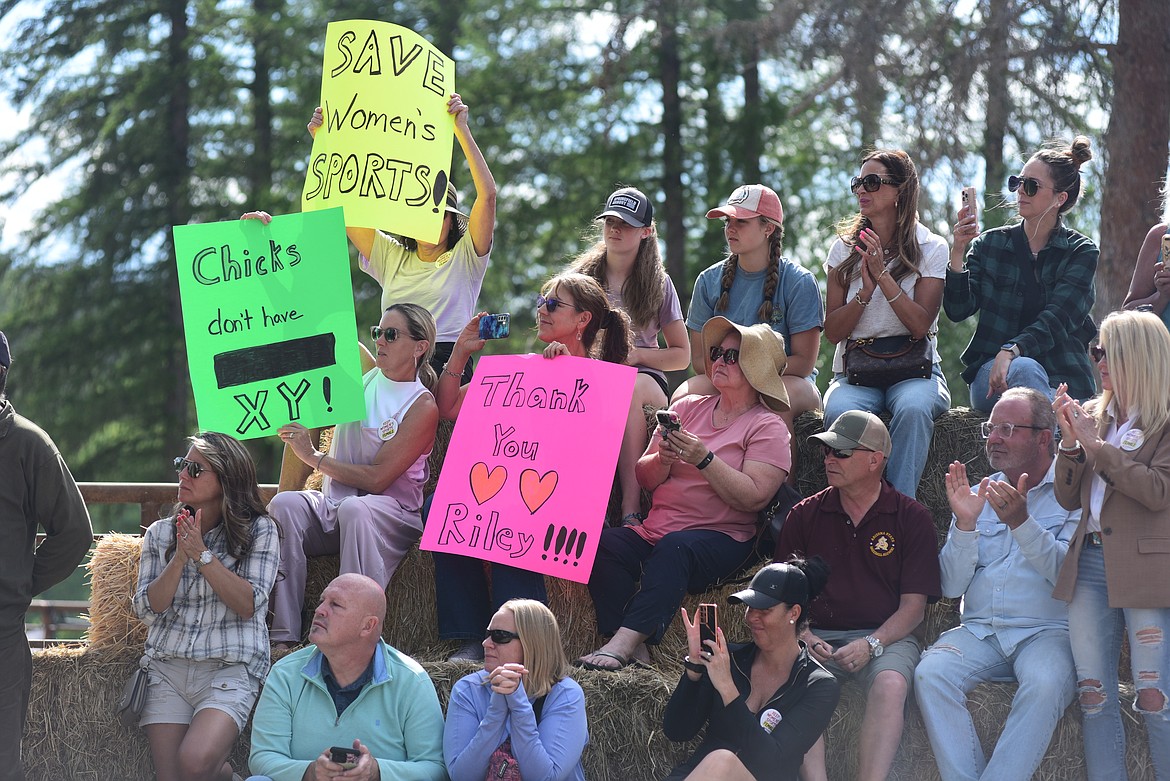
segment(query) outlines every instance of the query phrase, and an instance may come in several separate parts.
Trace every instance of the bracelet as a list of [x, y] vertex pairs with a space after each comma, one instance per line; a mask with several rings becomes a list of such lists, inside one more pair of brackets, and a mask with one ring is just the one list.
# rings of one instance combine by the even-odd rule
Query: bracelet
[[902, 297], [905, 291], [903, 289], [899, 289], [899, 293], [892, 298], [886, 299], [887, 303], [890, 304]]
[[684, 667], [689, 671], [704, 675], [707, 671], [707, 668], [703, 665], [691, 661], [689, 655], [684, 656], [683, 663]]
[[862, 300], [860, 290], [855, 297], [855, 301], [863, 307], [867, 307], [871, 303], [867, 300]]
[[318, 462], [316, 466], [316, 471], [320, 471], [321, 465], [325, 457], [327, 456], [327, 452], [323, 452], [319, 458]]
[[1071, 447], [1066, 447], [1064, 442], [1059, 443], [1059, 450], [1062, 452], [1072, 454], [1080, 451], [1083, 449], [1078, 440], [1073, 440], [1073, 443]]
[[457, 379], [462, 379], [462, 373], [456, 373], [452, 372], [448, 369], [448, 365], [444, 365], [442, 369], [442, 373]]
[[698, 470], [702, 470], [709, 466], [714, 459], [715, 455], [712, 451], [708, 451], [705, 457], [699, 462], [695, 465]]

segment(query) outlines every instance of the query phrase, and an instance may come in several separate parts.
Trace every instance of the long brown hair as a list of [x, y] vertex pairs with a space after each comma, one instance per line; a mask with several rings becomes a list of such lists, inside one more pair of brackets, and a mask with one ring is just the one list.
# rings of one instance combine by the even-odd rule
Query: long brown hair
[[[763, 224], [771, 224], [775, 228], [769, 236], [769, 265], [763, 291], [763, 297], [757, 312], [757, 322], [770, 323], [773, 309], [773, 300], [779, 279], [780, 265], [782, 261], [782, 246], [784, 231], [782, 224], [762, 216], [756, 218]], [[714, 308], [715, 312], [726, 311], [730, 303], [729, 294], [738, 269], [739, 255], [729, 252], [723, 263], [721, 279], [721, 291]]]
[[[581, 334], [581, 341], [587, 355], [614, 363], [624, 364], [633, 346], [632, 330], [629, 315], [620, 308], [611, 308], [608, 298], [601, 286], [592, 276], [570, 271], [558, 275], [547, 281], [542, 288], [542, 295], [547, 295], [552, 291], [559, 288], [568, 292], [579, 309], [592, 315]], [[600, 332], [601, 336], [599, 349], [594, 349]]]
[[[883, 165], [898, 191], [897, 212], [894, 235], [883, 238], [895, 259], [890, 269], [891, 276], [899, 282], [909, 275], [919, 276], [922, 259], [922, 251], [917, 239], [918, 207], [920, 184], [916, 167], [904, 150], [876, 149], [864, 156], [861, 165], [872, 160]], [[861, 255], [858, 246], [858, 237], [861, 230], [870, 226], [870, 221], [859, 212], [840, 221], [836, 227], [837, 234], [851, 250], [846, 259], [833, 271], [843, 288], [848, 289], [849, 283], [860, 276]]]
[[[658, 316], [663, 302], [666, 276], [659, 249], [655, 222], [650, 221], [651, 234], [641, 240], [632, 272], [622, 285], [621, 294], [623, 307], [634, 324], [641, 329], [648, 327]], [[606, 269], [607, 254], [604, 240], [598, 240], [569, 264], [568, 270], [592, 277], [604, 288], [608, 287]]]

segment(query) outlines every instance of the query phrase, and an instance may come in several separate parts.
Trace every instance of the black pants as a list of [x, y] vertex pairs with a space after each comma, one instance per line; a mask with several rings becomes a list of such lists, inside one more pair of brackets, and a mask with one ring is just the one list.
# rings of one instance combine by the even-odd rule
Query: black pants
[[13, 634], [0, 645], [0, 688], [0, 781], [25, 781], [21, 760], [21, 741], [28, 706], [32, 675], [31, 652], [21, 624], [20, 631]]

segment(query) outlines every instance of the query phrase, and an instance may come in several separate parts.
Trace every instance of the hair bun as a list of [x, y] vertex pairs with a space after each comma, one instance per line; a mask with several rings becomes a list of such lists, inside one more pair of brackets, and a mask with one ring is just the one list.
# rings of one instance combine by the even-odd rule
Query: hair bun
[[1078, 135], [1074, 139], [1070, 147], [1069, 153], [1071, 158], [1078, 168], [1093, 157], [1090, 138], [1082, 135]]

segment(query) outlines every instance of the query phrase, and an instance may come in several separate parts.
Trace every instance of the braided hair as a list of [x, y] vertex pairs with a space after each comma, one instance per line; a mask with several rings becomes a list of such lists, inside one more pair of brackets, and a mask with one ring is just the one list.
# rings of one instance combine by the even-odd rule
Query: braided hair
[[[769, 236], [769, 263], [763, 291], [763, 298], [757, 312], [757, 322], [769, 323], [772, 317], [773, 301], [779, 280], [782, 259], [783, 225], [760, 215], [757, 219], [763, 223], [773, 225], [775, 229]], [[726, 311], [730, 304], [730, 291], [738, 269], [739, 255], [730, 252], [723, 262], [720, 294], [714, 308], [715, 312]]]

